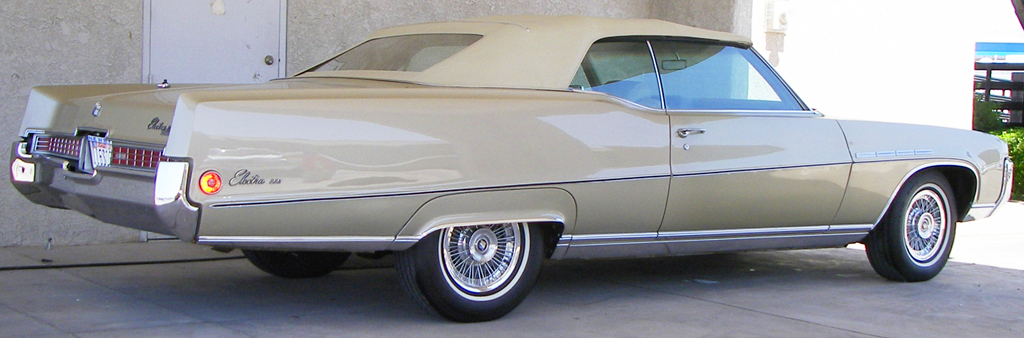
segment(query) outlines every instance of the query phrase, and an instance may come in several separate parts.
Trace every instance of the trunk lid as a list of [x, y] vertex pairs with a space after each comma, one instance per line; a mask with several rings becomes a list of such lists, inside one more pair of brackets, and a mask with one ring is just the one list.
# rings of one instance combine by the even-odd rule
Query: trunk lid
[[33, 88], [20, 130], [23, 137], [31, 130], [77, 136], [88, 134], [102, 136], [108, 138], [161, 147], [166, 144], [176, 104], [180, 95], [189, 92], [205, 91], [272, 90], [383, 87], [402, 86], [407, 87], [413, 85], [364, 80], [329, 78], [293, 78], [272, 81], [268, 83], [251, 85], [212, 85], [176, 84], [162, 90], [151, 84], [45, 86]]

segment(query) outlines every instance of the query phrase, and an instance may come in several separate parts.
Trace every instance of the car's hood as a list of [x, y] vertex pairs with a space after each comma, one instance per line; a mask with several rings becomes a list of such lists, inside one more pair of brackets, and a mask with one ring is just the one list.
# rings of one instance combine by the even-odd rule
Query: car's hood
[[20, 131], [23, 136], [28, 129], [72, 134], [83, 131], [103, 133], [109, 138], [152, 144], [165, 144], [178, 98], [182, 93], [216, 91], [264, 91], [318, 89], [332, 89], [390, 87], [409, 87], [414, 85], [389, 82], [335, 78], [291, 78], [276, 80], [268, 83], [243, 85], [173, 84], [168, 88], [159, 88], [152, 84], [45, 86], [33, 88]]

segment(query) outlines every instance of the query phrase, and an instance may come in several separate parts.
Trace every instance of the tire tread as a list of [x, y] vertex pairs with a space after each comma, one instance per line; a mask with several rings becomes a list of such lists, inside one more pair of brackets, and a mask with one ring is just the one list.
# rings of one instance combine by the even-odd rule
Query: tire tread
[[[881, 276], [892, 281], [905, 282], [917, 282], [931, 280], [941, 271], [948, 259], [954, 241], [956, 224], [955, 218], [956, 200], [951, 186], [943, 175], [933, 171], [918, 173], [906, 181], [899, 191], [880, 222], [863, 241], [865, 245], [865, 251], [872, 268]], [[902, 213], [913, 196], [922, 187], [929, 183], [933, 183], [941, 189], [945, 196], [947, 218], [954, 218], [946, 230], [946, 247], [937, 259], [941, 260], [928, 268], [920, 267], [910, 262], [909, 254], [905, 252], [903, 241], [899, 236], [904, 221]]]

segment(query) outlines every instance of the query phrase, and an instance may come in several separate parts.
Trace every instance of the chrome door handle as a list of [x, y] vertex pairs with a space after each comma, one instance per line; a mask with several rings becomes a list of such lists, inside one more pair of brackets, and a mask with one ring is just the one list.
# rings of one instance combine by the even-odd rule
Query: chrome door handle
[[677, 132], [677, 136], [681, 138], [685, 138], [692, 135], [697, 134], [702, 134], [706, 133], [706, 129], [678, 129]]

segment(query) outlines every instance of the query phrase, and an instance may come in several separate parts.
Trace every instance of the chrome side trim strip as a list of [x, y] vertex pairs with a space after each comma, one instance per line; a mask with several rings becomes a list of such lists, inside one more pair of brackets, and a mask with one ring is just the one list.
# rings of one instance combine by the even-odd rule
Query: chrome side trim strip
[[762, 240], [788, 239], [809, 238], [823, 238], [839, 236], [847, 236], [852, 235], [849, 233], [820, 233], [816, 234], [797, 234], [774, 236], [773, 235], [733, 237], [734, 238], [704, 238], [682, 239], [673, 239], [660, 242], [667, 244], [698, 243], [705, 242], [734, 242], [739, 241]]
[[386, 236], [199, 236], [199, 244], [210, 244], [227, 242], [248, 243], [327, 243], [362, 242], [378, 242], [385, 241], [390, 242], [394, 240], [394, 237]]
[[569, 247], [568, 243], [563, 243], [560, 241], [556, 246], [551, 255], [549, 258], [552, 259], [560, 259], [564, 257], [565, 257]]
[[387, 236], [199, 236], [197, 243], [201, 245], [224, 246], [240, 248], [292, 250], [320, 250], [335, 251], [368, 252], [386, 250], [396, 238]]
[[601, 92], [588, 90], [569, 89], [570, 92], [583, 94], [590, 95], [599, 95], [617, 102], [631, 108], [651, 113], [657, 113], [664, 114], [666, 110], [647, 107], [622, 98], [616, 96]]
[[[559, 217], [549, 217], [545, 218], [516, 219], [496, 220], [479, 221], [469, 222], [445, 223], [434, 226], [419, 234], [406, 236], [397, 236], [393, 238], [393, 243], [389, 246], [388, 250], [400, 251], [405, 250], [411, 247], [428, 235], [436, 231], [447, 228], [466, 226], [472, 226], [492, 224], [517, 223], [558, 223], [565, 224], [565, 220]], [[572, 238], [572, 235], [563, 235], [559, 242], [560, 244], [567, 237]]]
[[623, 240], [638, 239], [655, 239], [659, 236], [657, 232], [647, 232], [645, 233], [626, 233], [604, 234], [576, 235], [571, 235], [572, 242], [587, 241]]
[[338, 196], [308, 197], [281, 199], [273, 199], [231, 202], [214, 203], [209, 207], [218, 208], [242, 207], [283, 204], [332, 201], [353, 199], [368, 198], [398, 197], [405, 196], [428, 195], [433, 194], [440, 195], [454, 193], [461, 193], [485, 191], [511, 189], [521, 189], [539, 187], [550, 187], [568, 184], [577, 184], [628, 181], [672, 178], [670, 174], [657, 175], [630, 177], [583, 180], [576, 181], [556, 182], [545, 182], [530, 184], [482, 187], [457, 189], [430, 191], [416, 191], [370, 194]]
[[319, 202], [365, 198], [375, 198], [409, 196], [432, 194], [443, 194], [482, 191], [501, 189], [515, 189], [535, 187], [546, 187], [569, 184], [578, 184], [656, 179], [661, 179], [677, 177], [706, 176], [742, 172], [759, 172], [786, 169], [809, 168], [840, 165], [847, 165], [851, 163], [820, 163], [785, 167], [761, 168], [747, 168], [725, 171], [657, 175], [630, 177], [611, 178], [558, 182], [545, 182], [530, 184], [499, 186], [431, 191], [413, 191], [378, 194], [373, 194], [338, 196], [309, 197], [282, 199], [271, 199], [233, 202], [222, 202], [210, 204], [210, 208], [224, 208], [258, 206], [280, 204]]
[[829, 227], [829, 233], [850, 232], [869, 232], [874, 228], [875, 224], [853, 224], [849, 225], [833, 225]]
[[997, 205], [995, 204], [975, 204], [969, 211], [965, 219], [965, 222], [968, 222], [986, 218], [990, 216], [996, 211]]
[[867, 234], [874, 226], [870, 224], [856, 224], [852, 225], [836, 225], [804, 226], [780, 228], [759, 228], [691, 231], [632, 233], [573, 235], [564, 235], [559, 244], [566, 244], [570, 247], [593, 246], [628, 245], [663, 243], [672, 243], [706, 241], [739, 240], [777, 238], [793, 238], [809, 236], [825, 236], [857, 234]]
[[825, 163], [815, 163], [799, 165], [774, 167], [765, 167], [743, 168], [732, 170], [711, 171], [703, 172], [684, 172], [672, 175], [673, 178], [678, 177], [695, 177], [719, 175], [723, 174], [742, 173], [752, 173], [772, 171], [807, 168], [816, 168], [832, 166], [850, 165], [852, 163], [846, 162], [827, 162]]
[[807, 110], [667, 110], [668, 114], [680, 113], [678, 114], [686, 113], [693, 114], [693, 113], [716, 114], [742, 116], [765, 117], [819, 117], [819, 114], [813, 111]]
[[930, 149], [924, 149], [922, 150], [905, 150], [887, 151], [865, 152], [860, 152], [856, 153], [855, 158], [871, 158], [894, 157], [919, 156], [926, 155], [931, 155], [935, 152]]
[[686, 238], [670, 240], [661, 240], [612, 244], [589, 244], [583, 245], [571, 244], [567, 250], [559, 256], [551, 256], [556, 259], [571, 258], [599, 258], [622, 257], [671, 256], [720, 252], [728, 252], [760, 250], [795, 249], [839, 247], [862, 240], [868, 233], [841, 233], [795, 234], [776, 236], [766, 235], [760, 236], [729, 238]]
[[659, 233], [658, 239], [704, 238], [721, 237], [743, 237], [761, 235], [780, 235], [800, 233], [823, 233], [829, 230], [829, 226], [824, 225], [820, 226], [809, 226], [778, 228], [761, 228], [739, 229], [694, 231], [672, 232]]

